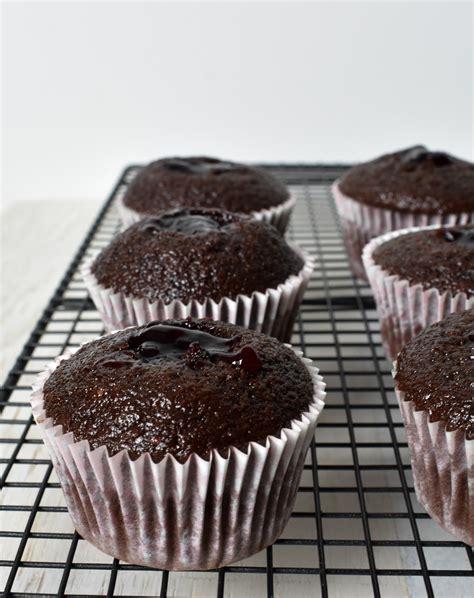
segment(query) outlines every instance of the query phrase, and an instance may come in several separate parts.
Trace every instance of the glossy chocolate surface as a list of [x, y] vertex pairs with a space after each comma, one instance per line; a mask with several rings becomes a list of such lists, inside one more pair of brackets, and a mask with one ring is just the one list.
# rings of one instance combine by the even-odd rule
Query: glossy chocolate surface
[[257, 291], [263, 292], [269, 288], [275, 288], [293, 274], [298, 274], [303, 266], [303, 261], [288, 245], [282, 236], [271, 226], [244, 216], [218, 210], [209, 210], [196, 208], [167, 214], [160, 219], [156, 218], [142, 220], [114, 238], [95, 260], [91, 270], [101, 285], [133, 297], [145, 297], [152, 301], [160, 299], [167, 303], [176, 299], [186, 303], [194, 299], [202, 302], [209, 297], [217, 301], [225, 297], [234, 298], [240, 294], [249, 295]]
[[249, 373], [256, 373], [261, 369], [262, 365], [257, 352], [250, 346], [244, 346], [239, 351], [233, 352], [229, 351], [229, 346], [237, 339], [233, 338], [227, 339], [218, 337], [208, 333], [194, 329], [190, 329], [179, 326], [157, 324], [148, 327], [137, 335], [131, 336], [128, 342], [129, 348], [136, 351], [140, 359], [147, 362], [157, 360], [166, 359], [177, 360], [186, 356], [191, 357], [187, 364], [191, 364], [195, 367], [202, 367], [203, 361], [198, 357], [204, 352], [206, 358], [217, 359], [222, 359], [239, 367]]
[[461, 227], [450, 227], [443, 228], [438, 231], [438, 235], [443, 239], [448, 242], [457, 245], [461, 245], [466, 247], [469, 249], [474, 250], [474, 224], [469, 226]]
[[461, 226], [421, 231], [401, 235], [379, 246], [374, 252], [373, 257], [374, 261], [390, 274], [397, 275], [413, 284], [421, 283], [424, 288], [437, 288], [440, 292], [449, 291], [453, 293], [464, 292], [469, 296], [474, 295], [474, 225]]
[[139, 229], [145, 232], [150, 231], [161, 232], [166, 231], [182, 233], [188, 236], [195, 235], [204, 234], [224, 228], [229, 224], [224, 219], [220, 219], [217, 214], [195, 213], [189, 210], [176, 210], [164, 214], [160, 217], [154, 217], [146, 218], [139, 223]]
[[339, 183], [340, 190], [346, 195], [365, 204], [407, 212], [433, 214], [474, 212], [474, 164], [457, 158], [444, 152], [430, 151], [425, 146], [415, 146], [393, 153], [384, 155], [374, 160], [353, 167], [342, 177]]
[[232, 445], [245, 451], [250, 441], [264, 443], [267, 435], [278, 435], [283, 427], [306, 411], [313, 394], [312, 380], [306, 368], [292, 350], [271, 337], [232, 325], [205, 320], [189, 320], [156, 322], [141, 327], [124, 330], [87, 344], [69, 359], [62, 362], [44, 385], [45, 413], [65, 430], [73, 432], [76, 440], [87, 439], [93, 449], [105, 444], [112, 455], [126, 448], [134, 459], [148, 452], [156, 462], [170, 452], [183, 462], [192, 452], [207, 457], [212, 449], [218, 449], [223, 455]]
[[185, 207], [198, 207], [219, 208], [233, 212], [249, 213], [276, 206], [286, 201], [289, 196], [286, 186], [265, 170], [240, 164], [207, 157], [188, 157], [184, 158], [165, 158], [151, 163], [141, 171], [128, 187], [124, 200], [125, 205], [140, 213], [155, 215], [171, 209]]
[[417, 410], [423, 410], [429, 413], [430, 421], [445, 421], [448, 430], [463, 430], [469, 440], [474, 438], [474, 361], [473, 357], [474, 343], [474, 309], [449, 316], [440, 322], [425, 329], [404, 347], [398, 357], [396, 379], [397, 387], [404, 392], [406, 400], [414, 401]]

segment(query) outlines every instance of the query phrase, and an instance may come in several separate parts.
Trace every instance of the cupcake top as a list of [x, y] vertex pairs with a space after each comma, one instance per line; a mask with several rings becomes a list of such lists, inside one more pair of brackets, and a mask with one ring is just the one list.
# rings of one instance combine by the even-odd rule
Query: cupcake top
[[431, 422], [440, 421], [446, 422], [447, 430], [464, 430], [467, 439], [474, 439], [474, 395], [473, 391], [474, 371], [473, 349], [474, 345], [474, 309], [450, 315], [445, 319], [425, 329], [417, 336], [404, 346], [398, 357], [395, 379], [399, 389], [405, 393], [405, 399], [414, 402], [416, 410], [427, 411]]
[[469, 296], [474, 295], [474, 225], [461, 226], [426, 229], [400, 235], [379, 245], [373, 252], [372, 258], [382, 269], [392, 275], [398, 275], [401, 279], [406, 279], [412, 284], [420, 284], [425, 288], [436, 288], [441, 292], [450, 291], [454, 293], [464, 292]]
[[287, 189], [280, 181], [264, 170], [242, 164], [206, 157], [177, 157], [157, 160], [142, 169], [129, 186], [123, 200], [125, 205], [139, 213], [155, 215], [167, 210], [185, 207], [202, 207], [219, 208], [233, 212], [249, 213], [273, 207], [285, 202], [289, 197]]
[[275, 288], [290, 276], [299, 273], [303, 266], [303, 260], [271, 225], [240, 215], [218, 210], [208, 210], [199, 208], [181, 210], [165, 214], [161, 217], [143, 219], [115, 237], [109, 245], [101, 252], [92, 265], [92, 272], [101, 285], [130, 296], [145, 297], [152, 301], [160, 299], [167, 303], [177, 299], [185, 303], [193, 299], [200, 301], [210, 298], [218, 301], [224, 297], [233, 298], [240, 294], [249, 295], [256, 291], [263, 292], [270, 288]]
[[45, 383], [43, 391], [46, 415], [62, 426], [64, 433], [73, 432], [75, 441], [88, 440], [92, 449], [105, 445], [111, 456], [126, 448], [132, 460], [147, 452], [157, 462], [170, 453], [183, 462], [192, 452], [206, 458], [214, 448], [224, 455], [229, 447], [237, 447], [245, 452], [251, 440], [264, 444], [268, 435], [276, 435], [309, 408], [313, 395], [313, 383], [307, 368], [291, 349], [271, 337], [233, 325], [209, 320], [185, 319], [151, 323], [141, 327], [126, 329], [86, 344], [68, 359], [62, 361]]
[[436, 214], [474, 212], [474, 164], [457, 158], [444, 152], [430, 151], [425, 146], [415, 146], [393, 153], [384, 155], [374, 160], [353, 167], [339, 180], [339, 188], [346, 195], [365, 204], [378, 207], [413, 213]]

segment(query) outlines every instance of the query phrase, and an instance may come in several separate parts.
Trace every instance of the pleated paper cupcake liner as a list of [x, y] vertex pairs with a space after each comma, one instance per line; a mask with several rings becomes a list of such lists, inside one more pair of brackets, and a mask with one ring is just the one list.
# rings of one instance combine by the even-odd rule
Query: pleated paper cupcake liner
[[467, 440], [463, 430], [447, 431], [444, 421], [430, 422], [427, 411], [417, 411], [413, 402], [406, 400], [405, 393], [397, 389], [396, 392], [406, 431], [416, 494], [418, 501], [434, 520], [445, 530], [468, 545], [474, 546], [474, 440]]
[[[289, 199], [278, 205], [265, 209], [249, 213], [254, 219], [263, 221], [272, 225], [283, 234], [286, 232], [288, 226], [292, 211], [296, 202], [296, 196], [290, 195]], [[119, 196], [116, 202], [117, 209], [124, 228], [128, 227], [144, 218], [147, 214], [138, 212], [125, 205], [123, 200], [123, 196]]]
[[235, 324], [273, 336], [284, 342], [290, 340], [295, 319], [306, 288], [314, 268], [314, 259], [308, 254], [294, 247], [293, 248], [305, 262], [302, 270], [296, 275], [292, 275], [275, 289], [268, 289], [264, 292], [255, 292], [251, 295], [238, 295], [235, 299], [223, 298], [217, 302], [212, 299], [207, 299], [202, 302], [193, 300], [186, 304], [176, 299], [167, 304], [162, 300], [151, 302], [146, 298], [132, 297], [99, 284], [91, 269], [96, 256], [87, 260], [81, 269], [82, 276], [107, 331], [124, 328], [134, 325], [141, 325], [156, 320], [192, 317], [200, 318], [207, 317], [229, 323]]
[[392, 275], [382, 269], [373, 259], [373, 254], [380, 245], [402, 235], [422, 230], [438, 229], [438, 225], [419, 228], [411, 228], [392, 232], [376, 238], [369, 242], [363, 250], [363, 262], [377, 307], [380, 323], [380, 328], [382, 340], [387, 356], [394, 361], [399, 352], [406, 343], [428, 326], [443, 319], [450, 314], [460, 312], [474, 306], [474, 296], [468, 296], [464, 293], [441, 292], [434, 288], [425, 289], [421, 284], [413, 284], [397, 275]]
[[332, 187], [332, 191], [342, 228], [344, 238], [354, 274], [360, 279], [367, 280], [367, 277], [362, 260], [363, 247], [373, 238], [395, 230], [416, 227], [435, 225], [446, 225], [450, 226], [474, 222], [474, 213], [468, 212], [453, 214], [422, 214], [406, 212], [366, 205], [347, 196], [341, 191], [337, 180]]
[[71, 356], [66, 354], [55, 361], [38, 377], [31, 396], [33, 414], [49, 452], [64, 494], [69, 512], [79, 534], [104, 552], [129, 563], [170, 570], [210, 569], [226, 565], [249, 556], [272, 544], [282, 532], [291, 514], [297, 492], [307, 450], [313, 437], [318, 418], [324, 406], [325, 393], [322, 378], [309, 360], [301, 358], [311, 375], [314, 386], [313, 400], [307, 411], [276, 436], [268, 436], [264, 445], [251, 441], [246, 453], [232, 446], [226, 458], [214, 450], [207, 460], [193, 454], [182, 464], [170, 455], [155, 464], [148, 453], [133, 461], [125, 450], [110, 457], [105, 446], [91, 450], [88, 441], [75, 442], [73, 433], [64, 434], [61, 426], [57, 426], [46, 416], [43, 401], [43, 385], [60, 361]]

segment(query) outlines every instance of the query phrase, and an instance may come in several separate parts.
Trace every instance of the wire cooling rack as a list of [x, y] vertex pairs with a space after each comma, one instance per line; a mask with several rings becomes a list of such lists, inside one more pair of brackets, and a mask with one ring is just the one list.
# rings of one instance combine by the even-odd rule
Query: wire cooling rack
[[54, 472], [29, 411], [28, 394], [33, 377], [49, 361], [66, 349], [104, 333], [102, 325], [78, 273], [79, 264], [90, 252], [106, 245], [119, 227], [115, 202], [140, 167], [127, 168], [95, 221], [8, 376], [1, 395], [0, 454], [2, 496], [0, 508], [0, 580], [6, 597], [35, 596], [143, 596], [292, 597], [329, 596], [334, 597], [473, 596], [473, 551], [439, 528], [416, 502], [404, 431], [393, 390], [390, 368], [380, 345], [379, 328], [370, 289], [351, 275], [329, 189], [332, 180], [342, 172], [342, 167], [296, 166], [282, 165], [267, 167], [286, 182], [298, 199], [288, 236], [315, 256], [316, 266], [291, 340], [319, 365], [328, 386], [327, 403], [305, 465], [295, 508], [286, 530], [275, 545], [249, 559], [217, 571], [178, 573], [146, 569], [109, 558], [79, 537], [72, 525]]

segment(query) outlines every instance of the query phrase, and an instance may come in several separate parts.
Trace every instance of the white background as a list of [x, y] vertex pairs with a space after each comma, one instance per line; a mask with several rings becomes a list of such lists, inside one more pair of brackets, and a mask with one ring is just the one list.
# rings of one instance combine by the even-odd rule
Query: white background
[[97, 199], [105, 197], [121, 168], [129, 162], [145, 162], [162, 155], [203, 153], [250, 161], [299, 161], [348, 162], [371, 158], [383, 152], [419, 142], [473, 159], [473, 7], [470, 2], [371, 3], [108, 3], [6, 3], [3, 8], [3, 206], [21, 199]]

